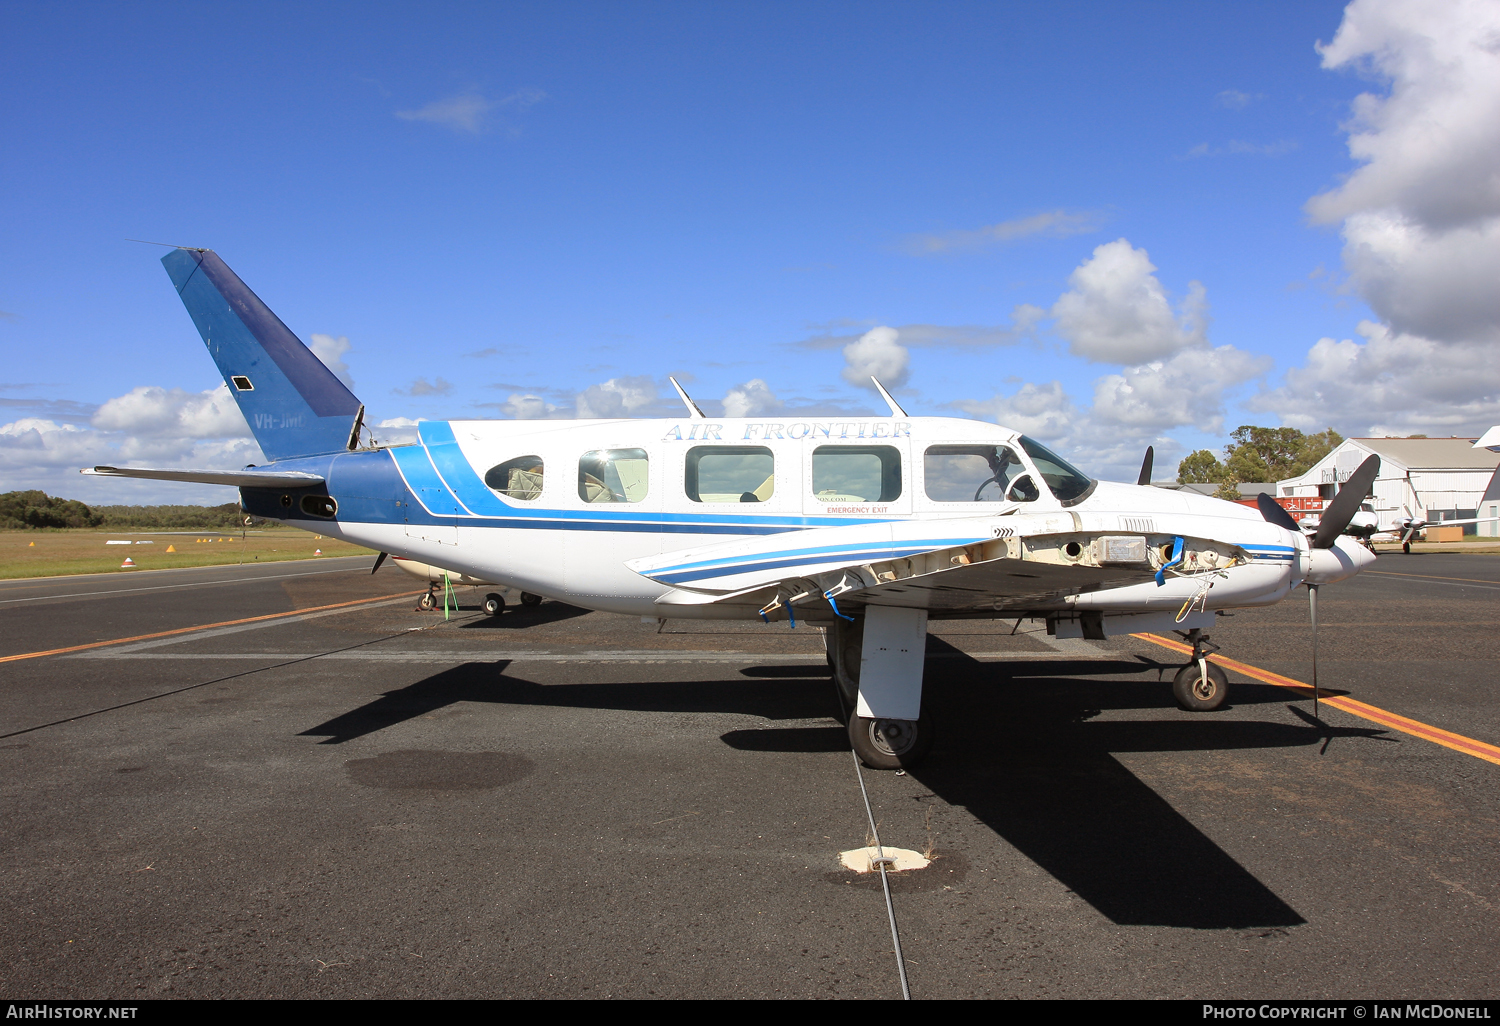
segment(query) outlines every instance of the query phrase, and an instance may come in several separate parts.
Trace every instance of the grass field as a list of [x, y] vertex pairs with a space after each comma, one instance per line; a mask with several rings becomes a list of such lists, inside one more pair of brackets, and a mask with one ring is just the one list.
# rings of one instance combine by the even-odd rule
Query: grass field
[[[110, 572], [128, 574], [133, 570], [120, 568], [126, 556], [141, 570], [316, 558], [319, 549], [323, 556], [374, 555], [373, 551], [324, 536], [320, 538], [295, 529], [250, 531], [242, 541], [241, 536], [212, 532], [115, 532], [84, 530], [0, 532], [0, 579]], [[106, 545], [108, 540], [129, 541], [130, 545]]]

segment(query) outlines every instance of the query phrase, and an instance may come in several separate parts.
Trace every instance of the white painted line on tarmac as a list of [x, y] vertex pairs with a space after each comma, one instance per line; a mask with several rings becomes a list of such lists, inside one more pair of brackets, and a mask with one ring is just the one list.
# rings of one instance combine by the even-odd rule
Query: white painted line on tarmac
[[[359, 650], [322, 655], [316, 652], [140, 653], [123, 649], [93, 650], [65, 657], [71, 659], [118, 660], [241, 660], [282, 661], [311, 658], [356, 661], [434, 663], [454, 665], [470, 662], [578, 662], [795, 664], [816, 663], [820, 669], [825, 665], [823, 651], [800, 653], [754, 653], [748, 652], [623, 650], [560, 652], [515, 650], [499, 651], [443, 649], [396, 652]], [[1087, 655], [1058, 652], [1026, 652], [934, 653], [929, 659], [969, 658], [989, 662], [1116, 662], [1117, 656], [1092, 650]]]
[[[18, 598], [0, 599], [0, 604], [9, 604], [23, 602], [38, 602], [74, 598], [89, 598], [131, 593], [178, 589], [223, 584], [241, 584], [306, 576], [354, 572], [361, 567], [345, 567], [344, 568], [288, 574], [256, 576], [225, 580], [205, 581], [166, 585], [53, 595], [35, 595]], [[200, 569], [196, 568], [178, 568], [183, 569]]]

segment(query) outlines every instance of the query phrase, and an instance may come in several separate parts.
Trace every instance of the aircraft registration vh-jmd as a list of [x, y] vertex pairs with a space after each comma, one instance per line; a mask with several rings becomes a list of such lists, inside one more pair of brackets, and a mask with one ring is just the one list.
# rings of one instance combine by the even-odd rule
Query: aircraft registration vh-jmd
[[1138, 485], [1097, 482], [1031, 438], [993, 423], [908, 416], [880, 385], [890, 416], [835, 420], [707, 418], [679, 387], [687, 412], [683, 418], [552, 421], [425, 421], [413, 445], [362, 444], [364, 406], [212, 251], [178, 247], [162, 261], [269, 463], [233, 471], [95, 467], [84, 474], [237, 485], [245, 512], [463, 575], [597, 610], [655, 618], [747, 619], [821, 626], [855, 752], [871, 768], [913, 766], [931, 746], [933, 731], [921, 708], [925, 641], [929, 618], [1030, 618], [1058, 638], [1103, 639], [1127, 632], [1180, 630], [1194, 651], [1173, 684], [1185, 710], [1213, 711], [1225, 701], [1228, 680], [1211, 662], [1207, 629], [1222, 610], [1276, 604], [1299, 585], [1308, 585], [1316, 633], [1316, 587], [1351, 577], [1375, 558], [1343, 531], [1379, 471], [1373, 456], [1349, 479], [1310, 538], [1266, 495], [1258, 511], [1218, 499], [1149, 487], [1150, 449]]

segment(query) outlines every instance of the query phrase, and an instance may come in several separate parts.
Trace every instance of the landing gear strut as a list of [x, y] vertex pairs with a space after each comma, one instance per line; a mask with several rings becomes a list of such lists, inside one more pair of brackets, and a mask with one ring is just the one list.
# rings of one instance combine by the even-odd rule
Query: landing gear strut
[[1228, 692], [1228, 678], [1221, 668], [1207, 660], [1207, 654], [1218, 649], [1200, 629], [1193, 629], [1187, 635], [1187, 640], [1193, 645], [1192, 661], [1177, 673], [1173, 682], [1173, 694], [1180, 707], [1186, 711], [1203, 712], [1216, 710], [1226, 701]]
[[924, 711], [919, 711], [916, 720], [861, 716], [859, 712], [861, 667], [864, 661], [866, 615], [855, 615], [853, 623], [840, 619], [824, 633], [827, 656], [839, 695], [841, 716], [846, 724], [851, 747], [862, 763], [872, 769], [893, 770], [914, 767], [923, 759], [932, 746], [933, 732], [930, 719]]

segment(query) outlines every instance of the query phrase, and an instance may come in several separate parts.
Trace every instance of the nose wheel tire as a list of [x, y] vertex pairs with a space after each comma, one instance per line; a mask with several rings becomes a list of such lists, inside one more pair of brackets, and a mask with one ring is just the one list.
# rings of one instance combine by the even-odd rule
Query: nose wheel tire
[[1207, 678], [1203, 676], [1198, 662], [1195, 661], [1179, 671], [1173, 680], [1173, 694], [1180, 707], [1186, 711], [1201, 712], [1216, 710], [1224, 704], [1228, 691], [1228, 680], [1223, 670], [1212, 662], [1207, 663]]
[[430, 591], [420, 597], [418, 605], [421, 610], [430, 610], [436, 607], [436, 596]]
[[848, 730], [851, 745], [862, 763], [869, 768], [883, 770], [907, 769], [916, 766], [932, 747], [933, 731], [928, 717], [924, 714], [919, 720], [875, 719], [850, 715]]
[[483, 607], [485, 614], [489, 616], [498, 616], [503, 612], [505, 605], [505, 601], [502, 595], [491, 593], [485, 596]]

